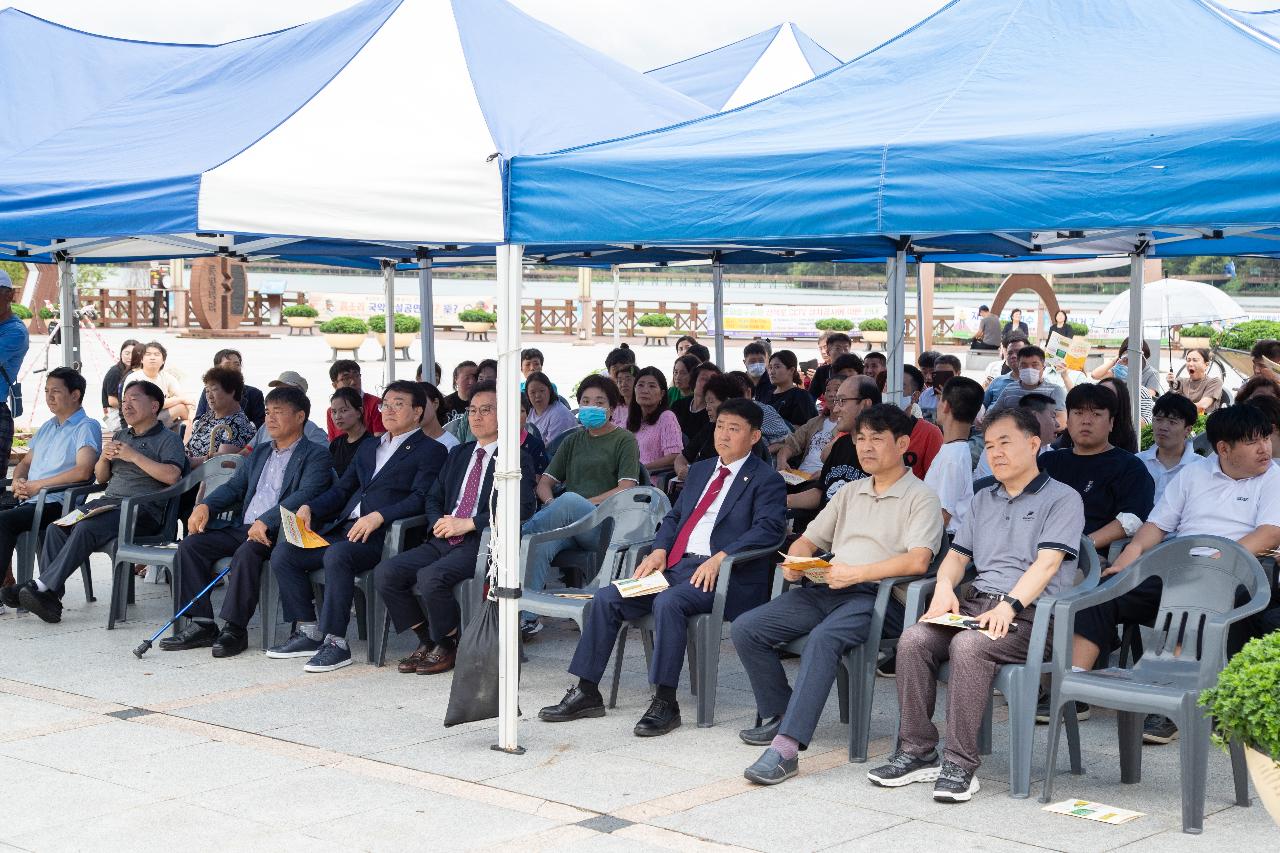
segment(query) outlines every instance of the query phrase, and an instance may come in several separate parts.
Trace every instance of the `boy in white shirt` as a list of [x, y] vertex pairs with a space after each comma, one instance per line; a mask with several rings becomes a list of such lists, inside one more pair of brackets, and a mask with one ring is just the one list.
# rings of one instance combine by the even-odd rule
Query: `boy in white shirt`
[[924, 479], [925, 484], [937, 492], [941, 505], [944, 525], [948, 534], [954, 534], [964, 519], [973, 497], [972, 457], [969, 440], [973, 424], [982, 406], [983, 390], [977, 381], [961, 376], [956, 376], [948, 381], [941, 391], [937, 411], [937, 421], [943, 432], [944, 444], [931, 463]]

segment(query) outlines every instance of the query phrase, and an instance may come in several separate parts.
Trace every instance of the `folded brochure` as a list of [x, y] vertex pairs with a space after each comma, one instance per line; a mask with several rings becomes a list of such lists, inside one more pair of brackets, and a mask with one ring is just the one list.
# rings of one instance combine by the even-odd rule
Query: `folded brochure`
[[805, 577], [813, 583], [822, 584], [827, 584], [826, 570], [832, 565], [828, 560], [821, 557], [815, 557], [803, 558], [779, 552], [783, 558], [782, 565], [784, 569], [803, 573]]
[[[952, 613], [945, 613], [937, 616], [920, 620], [922, 622], [960, 629], [978, 630], [979, 632], [992, 639], [997, 639], [996, 635], [991, 631], [980, 627], [976, 618]], [[1009, 628], [1010, 633], [1017, 631], [1017, 622], [1011, 622]]]
[[282, 523], [281, 528], [287, 542], [299, 548], [310, 549], [327, 547], [329, 543], [322, 537], [314, 532], [291, 511], [281, 506], [280, 510]]
[[100, 504], [88, 510], [77, 509], [53, 522], [53, 524], [61, 527], [68, 528], [82, 520], [117, 510], [119, 509], [119, 504], [109, 503], [107, 504]]
[[655, 594], [667, 588], [670, 585], [662, 572], [654, 572], [642, 578], [628, 578], [616, 580], [612, 582], [619, 590], [622, 597], [627, 598], [643, 596]]
[[1089, 801], [1069, 799], [1061, 802], [1045, 806], [1043, 810], [1057, 814], [1061, 814], [1114, 825], [1122, 824], [1140, 817], [1145, 816], [1145, 813], [1123, 809]]

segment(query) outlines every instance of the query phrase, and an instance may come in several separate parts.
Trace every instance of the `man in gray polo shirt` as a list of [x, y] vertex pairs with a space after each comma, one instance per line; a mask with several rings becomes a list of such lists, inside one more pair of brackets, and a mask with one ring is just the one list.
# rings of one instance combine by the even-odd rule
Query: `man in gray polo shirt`
[[[897, 647], [897, 688], [901, 713], [900, 744], [887, 763], [867, 773], [872, 783], [889, 788], [935, 779], [934, 799], [943, 802], [967, 802], [980, 787], [974, 773], [979, 765], [978, 735], [998, 665], [1025, 662], [1035, 601], [1042, 594], [1056, 594], [1070, 588], [1085, 518], [1079, 493], [1038, 471], [1039, 423], [1027, 409], [1015, 408], [999, 411], [984, 428], [984, 442], [997, 484], [976, 493], [969, 511], [939, 571], [935, 592], [924, 619], [951, 613], [974, 617], [979, 627], [992, 631], [996, 639], [974, 630], [919, 623], [904, 631]], [[935, 704], [938, 667], [948, 659], [951, 665], [946, 718], [946, 747], [940, 767], [936, 746], [940, 735], [932, 720]], [[977, 578], [963, 600], [956, 593], [970, 558], [977, 569]]]
[[[127, 426], [103, 444], [103, 453], [94, 469], [98, 482], [107, 484], [103, 497], [87, 502], [83, 509], [86, 513], [103, 506], [109, 509], [66, 527], [56, 522], [47, 529], [40, 557], [41, 576], [19, 591], [20, 605], [46, 622], [60, 622], [65, 581], [96, 551], [107, 547], [117, 536], [120, 518], [119, 506], [125, 498], [159, 490], [178, 482], [186, 467], [185, 450], [177, 434], [165, 428], [157, 419], [164, 402], [164, 391], [148, 381], [137, 381], [127, 386], [121, 398], [121, 412]], [[159, 529], [165, 507], [161, 502], [144, 504], [140, 509], [138, 520], [139, 533], [154, 533]]]
[[[745, 744], [769, 747], [743, 774], [753, 782], [772, 786], [798, 773], [798, 749], [809, 744], [846, 651], [868, 641], [868, 631], [880, 579], [925, 573], [940, 545], [943, 529], [939, 497], [903, 464], [913, 425], [911, 418], [895, 405], [874, 405], [859, 414], [854, 425], [857, 458], [869, 476], [841, 488], [789, 549], [789, 555], [804, 558], [829, 550], [833, 553], [824, 583], [795, 588], [733, 621], [733, 641], [749, 677], [763, 724], [739, 733]], [[808, 641], [803, 652], [794, 690], [789, 686], [777, 652], [778, 645], [808, 634]], [[886, 617], [886, 634], [893, 637], [902, 630], [902, 606], [894, 600]], [[803, 574], [786, 569], [784, 578], [798, 584]]]

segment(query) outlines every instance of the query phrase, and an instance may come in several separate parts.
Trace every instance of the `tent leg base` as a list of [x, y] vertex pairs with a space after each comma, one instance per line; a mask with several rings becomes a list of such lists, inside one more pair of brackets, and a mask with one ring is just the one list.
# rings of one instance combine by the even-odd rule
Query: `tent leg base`
[[526, 749], [520, 745], [509, 749], [505, 748], [498, 744], [491, 745], [491, 750], [496, 751], [503, 752], [514, 755], [522, 755], [526, 753]]

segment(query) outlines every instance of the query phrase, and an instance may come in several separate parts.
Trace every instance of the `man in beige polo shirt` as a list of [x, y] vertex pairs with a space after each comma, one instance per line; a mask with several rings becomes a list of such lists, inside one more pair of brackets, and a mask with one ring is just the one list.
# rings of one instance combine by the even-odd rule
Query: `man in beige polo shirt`
[[[832, 551], [825, 584], [802, 585], [739, 617], [733, 624], [733, 641], [752, 684], [762, 725], [739, 733], [746, 744], [769, 747], [743, 775], [757, 784], [777, 784], [798, 773], [798, 752], [812, 737], [845, 652], [866, 641], [879, 579], [925, 573], [940, 544], [943, 530], [939, 497], [912, 473], [902, 460], [911, 440], [912, 420], [896, 405], [874, 405], [858, 415], [853, 428], [858, 461], [869, 476], [840, 489], [787, 552], [792, 556], [808, 557]], [[778, 645], [808, 634], [795, 686], [789, 686], [777, 652]], [[885, 635], [894, 636], [902, 630], [902, 606], [894, 601], [885, 620]], [[802, 580], [799, 572], [786, 571], [783, 576], [792, 583]]]

